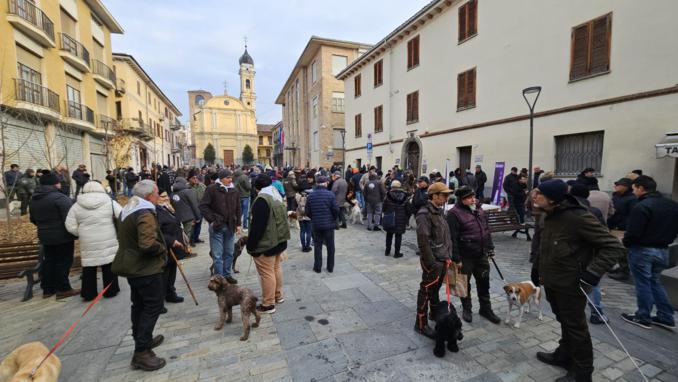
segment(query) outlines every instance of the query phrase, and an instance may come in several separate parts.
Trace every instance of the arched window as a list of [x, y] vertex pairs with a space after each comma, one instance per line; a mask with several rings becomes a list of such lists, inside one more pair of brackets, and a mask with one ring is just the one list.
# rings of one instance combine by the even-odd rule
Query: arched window
[[251, 84], [249, 79], [246, 79], [245, 84], [246, 89], [250, 89], [251, 88]]
[[203, 106], [205, 102], [205, 100], [203, 96], [201, 95], [197, 95], [195, 99], [195, 104], [199, 106]]

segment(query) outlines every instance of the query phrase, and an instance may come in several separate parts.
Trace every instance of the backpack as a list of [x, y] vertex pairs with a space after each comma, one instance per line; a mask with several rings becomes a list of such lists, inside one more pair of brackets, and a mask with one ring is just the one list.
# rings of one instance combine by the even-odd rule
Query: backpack
[[305, 194], [300, 194], [300, 199], [297, 206], [297, 214], [298, 218], [305, 217], [306, 217], [305, 208], [308, 196]]

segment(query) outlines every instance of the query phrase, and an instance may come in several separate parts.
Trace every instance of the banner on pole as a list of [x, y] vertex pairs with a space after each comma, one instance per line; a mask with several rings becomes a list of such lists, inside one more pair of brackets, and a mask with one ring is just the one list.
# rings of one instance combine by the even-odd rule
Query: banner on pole
[[495, 167], [493, 183], [492, 188], [492, 197], [491, 202], [496, 205], [500, 205], [501, 201], [501, 194], [503, 186], [504, 173], [505, 169], [505, 162], [496, 162]]

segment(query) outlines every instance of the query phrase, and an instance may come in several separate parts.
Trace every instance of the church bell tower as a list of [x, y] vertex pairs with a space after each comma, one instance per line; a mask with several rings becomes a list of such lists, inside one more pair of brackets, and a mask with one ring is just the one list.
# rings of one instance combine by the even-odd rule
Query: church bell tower
[[239, 72], [241, 84], [240, 85], [241, 92], [240, 93], [240, 99], [246, 107], [254, 111], [256, 108], [255, 102], [256, 98], [254, 83], [254, 77], [255, 75], [253, 59], [249, 54], [247, 50], [247, 45], [245, 45], [245, 51], [239, 60], [240, 68]]

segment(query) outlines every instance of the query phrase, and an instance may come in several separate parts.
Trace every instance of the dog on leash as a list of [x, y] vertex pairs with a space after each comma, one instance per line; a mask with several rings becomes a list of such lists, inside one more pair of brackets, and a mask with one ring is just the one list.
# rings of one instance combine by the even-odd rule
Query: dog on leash
[[354, 224], [364, 224], [363, 221], [363, 217], [362, 210], [357, 202], [351, 207], [350, 214], [350, 219], [353, 225]]
[[435, 331], [435, 346], [433, 352], [436, 357], [444, 357], [446, 348], [451, 352], [458, 352], [459, 348], [457, 342], [463, 339], [462, 328], [462, 323], [457, 314], [455, 308], [446, 301], [442, 301], [437, 305], [432, 308], [432, 314], [436, 322]]
[[208, 288], [216, 293], [220, 312], [220, 316], [214, 328], [217, 331], [222, 329], [225, 323], [232, 323], [232, 307], [240, 304], [241, 316], [243, 325], [244, 333], [240, 338], [241, 341], [245, 341], [249, 338], [250, 328], [250, 315], [255, 315], [255, 323], [251, 325], [254, 328], [258, 327], [261, 319], [260, 313], [256, 309], [257, 298], [251, 289], [231, 284], [221, 275], [215, 275], [210, 278]]
[[57, 382], [61, 369], [61, 363], [58, 357], [53, 354], [49, 356], [36, 372], [32, 378], [30, 374], [33, 370], [49, 352], [46, 346], [40, 342], [31, 342], [18, 347], [13, 351], [4, 359], [0, 365], [0, 381], [15, 382], [31, 381], [40, 382]]
[[523, 312], [530, 312], [530, 305], [535, 304], [538, 309], [538, 319], [543, 321], [543, 315], [541, 301], [542, 295], [542, 291], [540, 287], [536, 287], [530, 280], [518, 283], [510, 283], [504, 286], [504, 290], [506, 294], [509, 307], [505, 323], [509, 326], [511, 319], [511, 313], [515, 305], [518, 309], [519, 313], [517, 321], [512, 325], [516, 328], [519, 328], [522, 320]]
[[287, 212], [288, 216], [288, 223], [291, 229], [292, 228], [296, 228], [297, 230], [300, 229], [298, 219], [298, 215], [296, 211], [289, 211]]

